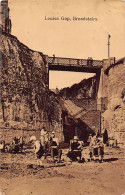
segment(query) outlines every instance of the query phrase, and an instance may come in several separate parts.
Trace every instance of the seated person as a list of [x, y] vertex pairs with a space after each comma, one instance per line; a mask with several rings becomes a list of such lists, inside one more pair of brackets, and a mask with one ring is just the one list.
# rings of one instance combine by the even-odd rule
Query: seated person
[[59, 149], [59, 143], [58, 138], [55, 137], [55, 132], [52, 132], [52, 135], [50, 139], [51, 155], [51, 156], [54, 162], [54, 157], [57, 156], [58, 158], [58, 162], [60, 162], [62, 153], [62, 151], [63, 150]]
[[[76, 136], [74, 136], [73, 140], [70, 141], [70, 150], [67, 155], [70, 159], [75, 160], [81, 160], [81, 154], [82, 148], [81, 150], [81, 145], [78, 141], [78, 137]], [[78, 158], [80, 159], [77, 159]]]
[[80, 143], [78, 141], [78, 137], [76, 136], [74, 136], [73, 140], [71, 142], [71, 151], [76, 150], [80, 150], [81, 148]]
[[99, 156], [99, 157], [103, 162], [104, 149], [104, 145], [102, 141], [96, 136], [98, 135], [95, 135], [92, 139], [90, 143], [90, 156], [91, 158], [95, 156]]
[[18, 137], [14, 137], [12, 141], [12, 150], [14, 153], [18, 153], [19, 151], [19, 141]]

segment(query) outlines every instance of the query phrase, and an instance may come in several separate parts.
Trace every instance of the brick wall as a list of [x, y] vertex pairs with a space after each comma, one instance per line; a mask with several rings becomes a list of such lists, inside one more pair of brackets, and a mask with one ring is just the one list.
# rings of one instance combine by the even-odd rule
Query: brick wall
[[99, 130], [100, 132], [100, 118], [101, 114], [100, 116], [100, 111], [96, 110], [98, 111], [94, 110], [91, 110], [87, 112], [86, 113], [82, 118], [81, 116], [81, 120], [87, 125], [88, 125], [90, 129], [92, 129], [95, 133]]
[[78, 106], [85, 109], [86, 110], [97, 110], [97, 100], [95, 99], [83, 99], [77, 100], [75, 98], [73, 102]]

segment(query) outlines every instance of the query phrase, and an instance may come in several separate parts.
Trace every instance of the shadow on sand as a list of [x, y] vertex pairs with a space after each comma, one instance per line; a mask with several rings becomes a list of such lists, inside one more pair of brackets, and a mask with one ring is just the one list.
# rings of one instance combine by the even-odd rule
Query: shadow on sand
[[108, 162], [117, 161], [119, 159], [117, 158], [107, 158], [109, 159], [104, 159], [104, 162]]

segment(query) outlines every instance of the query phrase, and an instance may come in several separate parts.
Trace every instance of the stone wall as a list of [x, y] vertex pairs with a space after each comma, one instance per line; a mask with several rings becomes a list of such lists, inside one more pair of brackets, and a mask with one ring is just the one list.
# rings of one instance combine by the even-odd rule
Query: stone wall
[[102, 96], [102, 97], [106, 97], [108, 98], [108, 102], [107, 109], [102, 115], [102, 131], [106, 128], [108, 131], [110, 137], [113, 137], [117, 139], [118, 143], [120, 146], [124, 146], [125, 140], [125, 134], [123, 133], [125, 130], [125, 125], [124, 127], [125, 121], [125, 58], [115, 61], [115, 63], [107, 66], [107, 70], [105, 67], [105, 73], [102, 69], [101, 81], [100, 85], [102, 85], [100, 88], [102, 93], [98, 94]]

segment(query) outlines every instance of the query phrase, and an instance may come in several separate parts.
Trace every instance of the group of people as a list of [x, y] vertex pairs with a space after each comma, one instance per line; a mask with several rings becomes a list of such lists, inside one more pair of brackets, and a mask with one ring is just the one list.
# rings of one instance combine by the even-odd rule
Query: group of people
[[49, 135], [45, 127], [43, 127], [40, 133], [40, 140], [35, 140], [34, 144], [35, 152], [37, 159], [37, 163], [38, 165], [42, 165], [42, 161], [41, 159], [43, 156], [45, 160], [48, 157], [46, 156], [51, 156], [54, 163], [55, 159], [55, 155], [58, 159], [58, 162], [60, 162], [62, 153], [62, 151], [59, 147], [59, 143], [58, 138], [57, 139], [55, 133], [53, 130], [50, 136]]
[[[42, 158], [43, 156], [45, 160], [48, 156], [51, 156], [53, 162], [55, 162], [55, 156], [58, 162], [62, 161], [61, 160], [62, 153], [62, 149], [60, 147], [58, 137], [57, 139], [56, 134], [54, 131], [50, 132], [47, 131], [45, 127], [43, 127], [40, 133], [40, 136], [38, 141], [35, 136], [31, 136], [30, 141], [33, 143], [36, 157], [37, 157], [37, 163], [38, 165], [42, 165]], [[85, 143], [89, 145], [90, 146], [86, 149], [89, 149], [89, 154], [90, 160], [94, 158], [94, 157], [98, 155], [100, 160], [103, 161], [104, 151], [104, 146], [107, 142], [108, 141], [108, 137], [107, 130], [105, 130], [101, 139], [98, 131], [96, 134], [97, 135], [92, 136], [92, 134], [89, 135], [87, 143]], [[83, 150], [84, 152], [86, 148], [85, 147], [84, 142], [79, 140], [78, 136], [75, 135], [71, 141], [70, 139], [70, 147], [66, 157], [68, 157], [73, 161], [77, 160], [80, 161], [83, 159], [84, 155], [83, 154]], [[7, 148], [8, 146], [8, 150], [10, 153], [10, 150], [15, 153], [22, 152], [24, 143], [23, 136], [17, 136], [19, 137], [14, 137], [12, 141], [12, 144], [8, 145], [5, 145], [5, 143], [0, 142], [0, 150], [5, 150], [5, 146]]]
[[12, 145], [13, 147], [14, 153], [18, 153], [20, 151], [21, 153], [23, 149], [24, 141], [23, 136], [16, 136], [18, 137], [14, 137], [12, 141]]
[[[34, 147], [35, 145], [35, 152], [38, 162], [39, 165], [43, 164], [42, 163], [41, 157], [43, 157], [46, 159], [47, 156], [51, 156], [52, 160], [55, 161], [55, 155], [58, 159], [58, 162], [60, 162], [62, 153], [62, 151], [59, 147], [59, 143], [58, 138], [57, 139], [54, 131], [53, 131], [50, 136], [46, 130], [45, 127], [41, 129], [40, 140], [35, 140]], [[99, 160], [103, 161], [104, 151], [104, 146], [103, 139], [102, 141], [99, 137], [98, 131], [93, 137], [90, 133], [88, 140], [89, 140], [89, 152], [90, 162], [95, 156], [99, 156]], [[72, 161], [77, 161], [75, 160], [81, 161], [83, 158], [82, 152], [84, 149], [84, 142], [79, 140], [78, 136], [73, 136], [75, 137], [71, 140], [70, 141], [70, 147], [68, 152], [67, 155]]]
[[70, 148], [67, 156], [72, 160], [76, 160], [81, 161], [83, 159], [85, 160], [87, 155], [87, 160], [91, 160], [90, 161], [93, 159], [95, 160], [96, 155], [97, 156], [99, 157], [99, 161], [103, 162], [104, 150], [104, 142], [105, 144], [103, 137], [102, 139], [97, 131], [96, 135], [92, 136], [92, 134], [89, 135], [88, 140], [86, 144], [87, 145], [88, 143], [88, 147], [85, 147], [84, 143], [81, 141], [79, 141], [78, 136], [73, 136], [75, 137], [71, 140], [70, 141]]
[[15, 136], [10, 143], [5, 143], [4, 139], [3, 141], [2, 139], [0, 145], [0, 150], [4, 152], [17, 153], [22, 152], [24, 144], [24, 141], [23, 136]]

